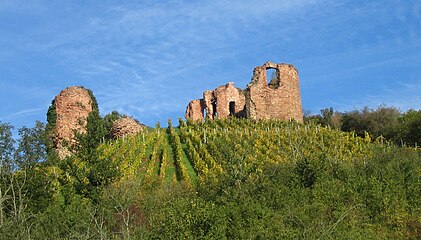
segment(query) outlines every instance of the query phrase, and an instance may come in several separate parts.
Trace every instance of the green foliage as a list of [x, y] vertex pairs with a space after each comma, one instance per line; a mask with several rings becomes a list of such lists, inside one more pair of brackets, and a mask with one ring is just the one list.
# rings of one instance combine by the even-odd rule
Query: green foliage
[[55, 104], [55, 100], [52, 100], [50, 107], [48, 108], [47, 115], [47, 122], [48, 122], [47, 126], [47, 130], [49, 131], [53, 130], [56, 126], [57, 116]]
[[[419, 150], [405, 147], [401, 148], [388, 143], [373, 142], [367, 134], [363, 138], [327, 127], [312, 124], [306, 125], [275, 120], [259, 121], [244, 119], [234, 119], [199, 122], [185, 122], [180, 120], [179, 128], [174, 128], [170, 121], [166, 130], [157, 125], [156, 129], [146, 130], [140, 134], [111, 141], [103, 141], [106, 131], [105, 124], [98, 114], [92, 114], [88, 121], [88, 132], [80, 137], [80, 144], [74, 157], [59, 161], [52, 159], [37, 163], [32, 167], [12, 174], [14, 180], [3, 181], [0, 189], [8, 192], [0, 196], [3, 201], [3, 221], [0, 225], [0, 237], [9, 239], [24, 238], [37, 238], [60, 239], [64, 238], [139, 239], [310, 239], [419, 239], [421, 230], [421, 155]], [[194, 185], [186, 170], [192, 167], [197, 175]], [[170, 167], [177, 169], [179, 177], [171, 177]], [[406, 122], [410, 122], [418, 116], [408, 116]]]
[[102, 159], [97, 150], [101, 142], [105, 140], [108, 131], [107, 130], [104, 121], [100, 116], [98, 110], [94, 110], [88, 115], [86, 129], [86, 133], [81, 134], [76, 132], [74, 133], [78, 143], [75, 147], [75, 155], [68, 158], [60, 163], [61, 168], [71, 172], [71, 176], [74, 177], [74, 182], [72, 183], [75, 187], [76, 192], [95, 201], [98, 199], [102, 187], [108, 185], [119, 176], [119, 172], [113, 162], [109, 159]]
[[392, 139], [399, 145], [406, 144], [410, 146], [417, 147], [421, 146], [421, 111], [410, 110], [399, 118], [399, 124], [394, 127], [389, 133], [387, 137]]
[[105, 130], [106, 128], [107, 133], [105, 137], [108, 139], [112, 139], [112, 126], [113, 122], [123, 117], [126, 117], [126, 115], [118, 113], [117, 111], [112, 111], [111, 113], [107, 114], [103, 117], [103, 122]]
[[13, 166], [12, 165], [13, 161], [14, 145], [15, 141], [12, 136], [12, 132], [10, 131], [14, 128], [8, 123], [4, 123], [0, 122], [0, 176], [1, 174], [10, 172]]
[[18, 130], [19, 132], [18, 148], [16, 150], [14, 159], [16, 163], [19, 168], [31, 168], [35, 167], [37, 163], [46, 160], [46, 140], [45, 125], [41, 122], [37, 121], [34, 127], [32, 128], [23, 127]]
[[317, 178], [316, 173], [316, 171], [309, 160], [308, 159], [304, 159], [297, 162], [297, 165], [295, 169], [295, 173], [297, 174], [300, 182], [303, 187], [308, 188], [312, 188], [315, 183]]
[[342, 117], [342, 125], [341, 130], [346, 131], [354, 131], [360, 136], [364, 136], [365, 132], [369, 132], [374, 138], [376, 138], [382, 135], [387, 135], [389, 131], [397, 125], [400, 112], [395, 108], [381, 106], [374, 110], [367, 107], [360, 111], [355, 111], [344, 113]]
[[54, 132], [54, 130], [56, 127], [57, 118], [57, 114], [55, 104], [55, 100], [52, 100], [51, 104], [48, 109], [47, 114], [47, 123], [45, 127], [46, 141], [46, 149], [48, 154], [52, 156], [53, 155], [55, 154], [55, 151], [53, 151], [54, 147], [54, 142], [52, 137]]

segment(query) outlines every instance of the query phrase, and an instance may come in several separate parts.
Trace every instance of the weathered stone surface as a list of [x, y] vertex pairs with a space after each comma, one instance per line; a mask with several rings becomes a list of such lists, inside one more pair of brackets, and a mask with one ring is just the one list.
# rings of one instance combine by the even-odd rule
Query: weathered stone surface
[[203, 99], [198, 99], [200, 100], [192, 100], [188, 105], [186, 111], [185, 117], [186, 119], [190, 119], [194, 121], [202, 121], [204, 118], [204, 103]]
[[85, 133], [86, 131], [87, 118], [93, 107], [92, 105], [93, 101], [87, 89], [86, 88], [73, 86], [75, 87], [69, 87], [60, 92], [55, 98], [53, 104], [55, 105], [56, 113], [56, 126], [53, 132], [53, 141], [59, 157], [62, 159], [70, 155], [71, 155], [70, 147], [77, 143], [74, 132]]
[[118, 139], [116, 138], [124, 137], [128, 135], [133, 135], [138, 133], [142, 131], [145, 127], [145, 126], [139, 123], [135, 120], [133, 118], [127, 117], [123, 117], [113, 122], [112, 126], [112, 130], [113, 138]]
[[230, 116], [240, 116], [244, 109], [245, 101], [245, 97], [242, 90], [235, 87], [233, 82], [230, 82], [225, 85], [217, 87], [214, 91], [205, 91], [203, 95], [205, 106], [206, 112], [206, 116], [213, 120], [216, 117], [223, 119], [227, 118]]
[[[294, 120], [299, 122], [303, 122], [303, 118], [298, 73], [294, 66], [289, 64], [277, 64], [270, 62], [266, 62], [263, 66], [259, 66], [254, 69], [254, 73], [251, 82], [245, 91], [235, 87], [232, 82], [217, 88], [211, 91], [205, 91], [203, 94], [203, 99], [191, 101], [186, 109], [186, 119], [190, 118], [194, 120], [203, 120], [205, 112], [207, 117], [211, 119], [217, 118], [226, 118], [230, 116], [243, 117], [254, 119], [273, 119]], [[268, 83], [266, 73], [267, 69], [276, 69], [276, 77]]]
[[[300, 93], [298, 72], [294, 66], [289, 64], [275, 64], [267, 61], [263, 66], [259, 66], [254, 69], [254, 73], [251, 82], [247, 87], [246, 92], [246, 112], [247, 118], [256, 119], [273, 119], [294, 120], [299, 122], [303, 122], [302, 106]], [[268, 83], [266, 73], [267, 69], [276, 69], [276, 78]]]

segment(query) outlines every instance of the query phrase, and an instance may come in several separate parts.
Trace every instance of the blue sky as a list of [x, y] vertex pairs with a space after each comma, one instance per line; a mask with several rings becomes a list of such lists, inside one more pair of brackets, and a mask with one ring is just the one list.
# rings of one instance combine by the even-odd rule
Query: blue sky
[[67, 86], [82, 85], [94, 91], [102, 115], [114, 110], [133, 116], [141, 122], [153, 127], [158, 120], [164, 125], [169, 117], [175, 122], [183, 116], [189, 100], [201, 98], [203, 91], [233, 81], [237, 87], [244, 88], [251, 79], [253, 68], [268, 61], [292, 63], [299, 71], [303, 108], [315, 114], [322, 108], [332, 107], [336, 110], [345, 111], [384, 104], [397, 107], [403, 111], [421, 108], [421, 0], [343, 1], [339, 0], [253, 1], [248, 0], [234, 1], [175, 1], [74, 1], [0, 0], [0, 121], [9, 122], [18, 128], [24, 125], [32, 126], [35, 120], [45, 121], [47, 109], [55, 95]]

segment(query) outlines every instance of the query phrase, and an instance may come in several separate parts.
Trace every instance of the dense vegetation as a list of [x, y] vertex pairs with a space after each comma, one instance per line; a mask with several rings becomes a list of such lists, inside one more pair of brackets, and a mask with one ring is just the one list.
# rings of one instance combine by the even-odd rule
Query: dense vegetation
[[47, 135], [43, 124], [39, 122], [32, 128], [19, 129], [20, 138], [16, 144], [11, 135], [12, 125], [0, 122], [0, 239], [141, 239], [146, 238], [173, 239], [196, 238], [220, 239], [421, 239], [421, 152], [416, 148], [417, 136], [412, 134], [420, 125], [418, 112], [413, 111], [398, 115], [389, 136], [390, 141], [378, 136], [386, 136], [383, 127], [376, 133], [359, 132], [351, 128], [354, 132], [339, 131], [351, 120], [346, 115], [357, 116], [377, 111], [373, 110], [342, 114], [338, 130], [333, 124], [333, 110], [328, 109], [319, 116], [308, 117], [306, 124], [277, 121], [255, 121], [244, 119], [215, 120], [198, 123], [180, 120], [176, 128], [170, 121], [167, 128], [161, 128], [159, 124], [153, 129], [148, 129], [137, 135], [114, 140], [108, 139], [108, 125], [120, 115], [114, 113], [103, 118], [95, 113], [88, 118], [88, 134], [78, 136], [79, 144], [73, 156], [59, 161], [52, 151], [46, 152]]
[[406, 146], [419, 147], [421, 144], [421, 111], [410, 110], [403, 114], [397, 109], [393, 107], [380, 106], [376, 109], [371, 109], [366, 107], [361, 110], [356, 110], [348, 112], [336, 112], [331, 108], [322, 109], [320, 115], [309, 115], [305, 116], [305, 122], [308, 123], [319, 124], [323, 126], [327, 126], [349, 132], [354, 132], [359, 136], [364, 137], [367, 131], [373, 139], [381, 138], [393, 141], [396, 144], [400, 146]]

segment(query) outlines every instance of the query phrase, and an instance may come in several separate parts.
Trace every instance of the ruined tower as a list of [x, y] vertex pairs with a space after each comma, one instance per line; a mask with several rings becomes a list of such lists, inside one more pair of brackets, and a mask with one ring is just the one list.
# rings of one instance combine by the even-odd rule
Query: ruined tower
[[[255, 67], [251, 82], [247, 87], [245, 96], [246, 100], [246, 112], [247, 118], [256, 119], [273, 119], [294, 120], [298, 122], [303, 122], [302, 106], [300, 93], [298, 72], [294, 66], [290, 64], [275, 64], [271, 62], [267, 62], [262, 66]], [[277, 77], [268, 82], [267, 78], [267, 69], [275, 69]]]
[[71, 155], [71, 147], [75, 145], [77, 141], [75, 138], [75, 133], [86, 133], [87, 118], [94, 108], [94, 102], [93, 95], [86, 89], [82, 87], [74, 86], [73, 87], [69, 87], [61, 91], [54, 99], [47, 115], [48, 124], [51, 128], [50, 136], [53, 141], [53, 147], [57, 152], [60, 159], [64, 159], [66, 157]]

